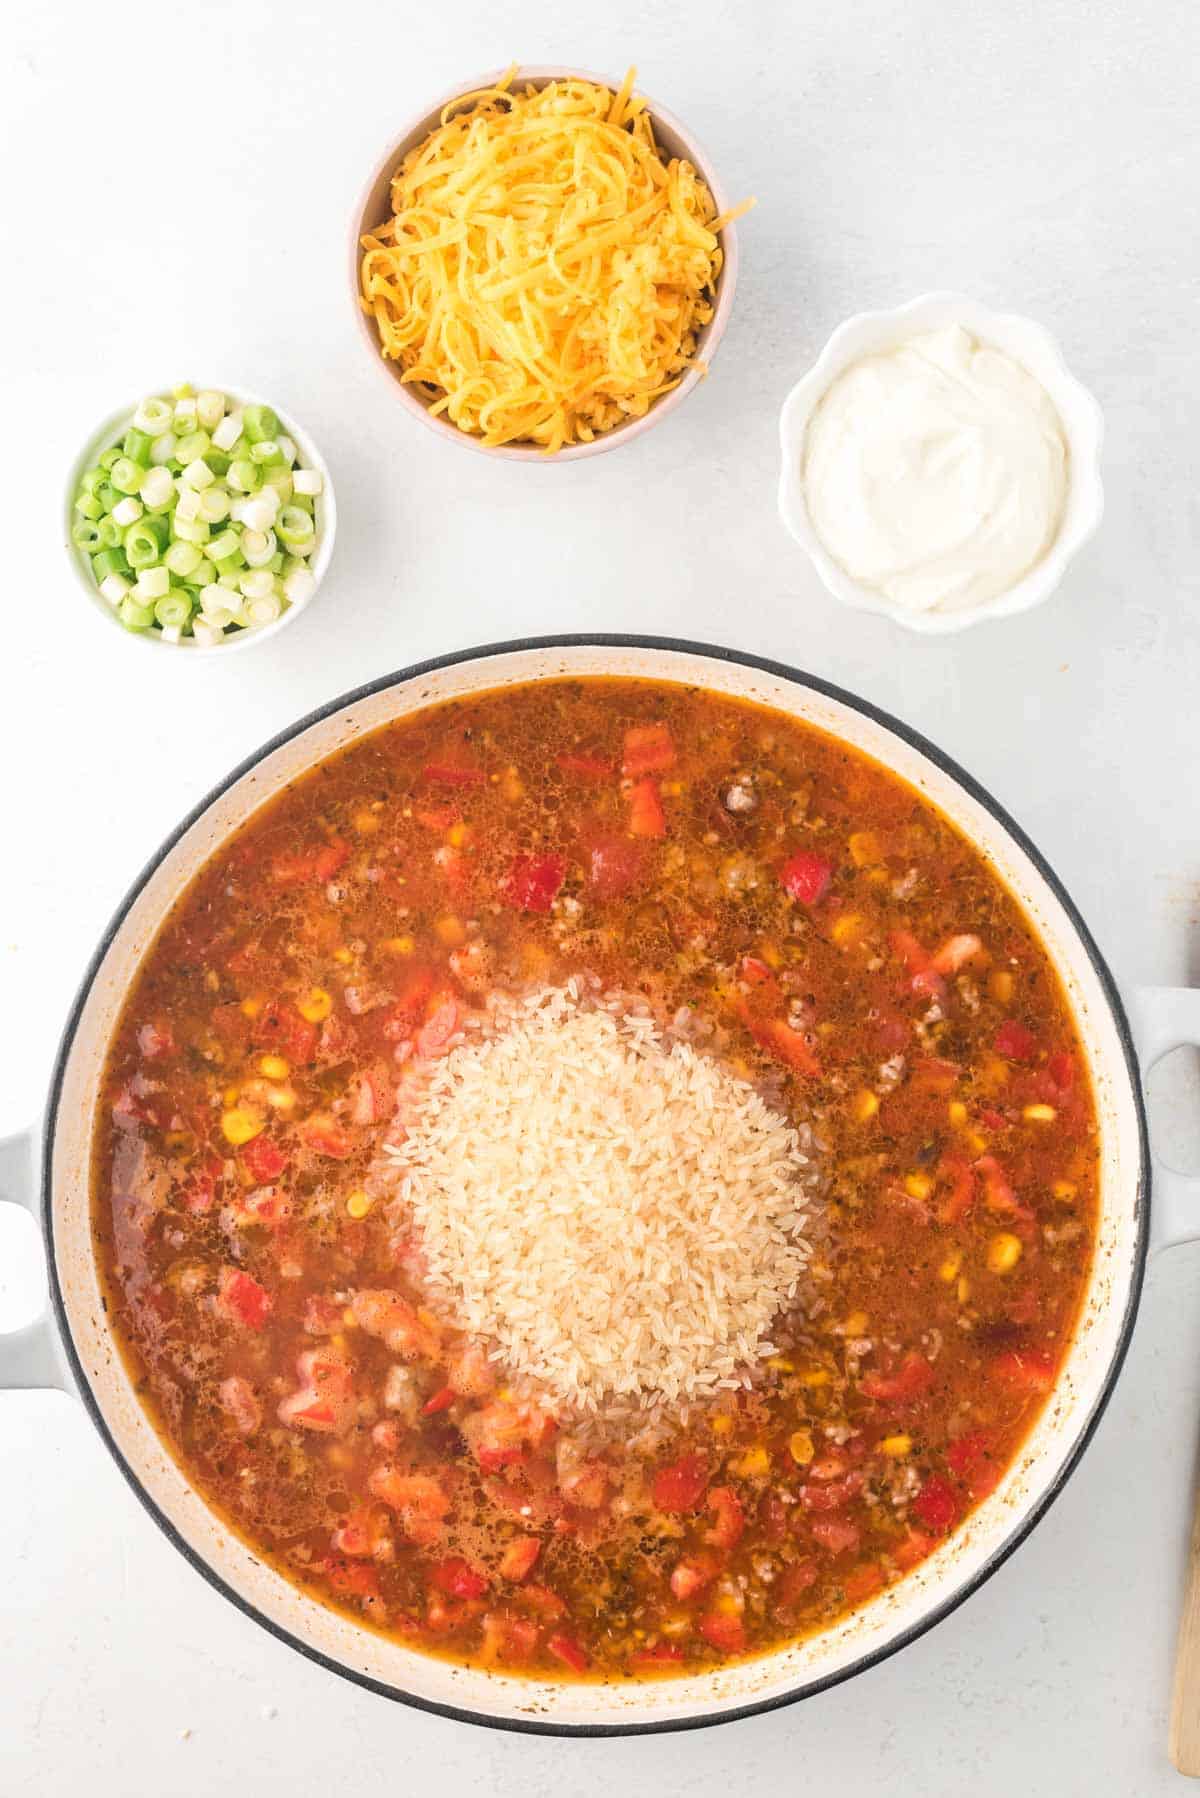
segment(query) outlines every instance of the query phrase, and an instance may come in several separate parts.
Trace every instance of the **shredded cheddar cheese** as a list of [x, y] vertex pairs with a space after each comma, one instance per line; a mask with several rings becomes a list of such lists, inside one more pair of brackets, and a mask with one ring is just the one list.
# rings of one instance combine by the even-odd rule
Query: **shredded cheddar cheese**
[[445, 109], [440, 126], [404, 159], [391, 184], [392, 217], [362, 239], [361, 303], [377, 324], [382, 350], [429, 399], [431, 408], [490, 446], [527, 441], [552, 453], [642, 415], [694, 365], [697, 332], [711, 319], [722, 258], [718, 232], [735, 213], [719, 219], [712, 195], [689, 161], [662, 158], [644, 102], [632, 95], [632, 69], [618, 91], [576, 79], [513, 91], [511, 69], [498, 86], [463, 97]]

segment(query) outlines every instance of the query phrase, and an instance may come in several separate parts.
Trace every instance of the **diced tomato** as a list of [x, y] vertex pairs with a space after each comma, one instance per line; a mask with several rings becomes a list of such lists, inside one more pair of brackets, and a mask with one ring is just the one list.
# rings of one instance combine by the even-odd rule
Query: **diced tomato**
[[438, 1355], [441, 1345], [440, 1333], [434, 1322], [419, 1316], [413, 1306], [398, 1293], [383, 1288], [359, 1290], [354, 1295], [349, 1308], [356, 1326], [382, 1341], [393, 1354], [405, 1359], [432, 1359]]
[[915, 1529], [910, 1525], [906, 1536], [891, 1549], [892, 1558], [903, 1571], [908, 1571], [927, 1558], [936, 1546], [935, 1538]]
[[925, 1356], [914, 1350], [905, 1356], [898, 1369], [889, 1374], [871, 1373], [861, 1378], [860, 1389], [864, 1396], [887, 1403], [906, 1403], [924, 1394], [934, 1382], [934, 1369]]
[[719, 1570], [717, 1563], [712, 1556], [702, 1553], [684, 1555], [676, 1564], [670, 1576], [670, 1589], [675, 1598], [682, 1602], [687, 1602], [709, 1586], [716, 1577]]
[[255, 1330], [262, 1329], [273, 1307], [271, 1295], [252, 1276], [235, 1267], [226, 1267], [222, 1272], [217, 1298], [218, 1304], [227, 1315], [244, 1327]]
[[1023, 1063], [1029, 1062], [1036, 1052], [1036, 1041], [1028, 1029], [1017, 1020], [1009, 1019], [1001, 1025], [994, 1039], [994, 1047], [997, 1054], [1008, 1060]]
[[946, 1452], [947, 1465], [967, 1486], [975, 1498], [980, 1499], [987, 1495], [998, 1482], [1001, 1469], [998, 1459], [993, 1455], [993, 1438], [989, 1431], [978, 1430], [965, 1433], [951, 1441]]
[[683, 1650], [677, 1645], [662, 1640], [653, 1645], [640, 1648], [633, 1653], [632, 1660], [634, 1665], [651, 1670], [675, 1666], [683, 1662], [685, 1658]]
[[1018, 1233], [1031, 1238], [1036, 1228], [1036, 1214], [1033, 1209], [1019, 1200], [1001, 1163], [992, 1154], [978, 1158], [973, 1167], [982, 1179], [985, 1202], [989, 1210], [1011, 1219]]
[[214, 1007], [209, 1016], [209, 1021], [215, 1035], [226, 1048], [241, 1052], [249, 1041], [251, 1022], [238, 1003], [229, 1003]]
[[432, 1585], [448, 1597], [469, 1600], [479, 1597], [489, 1588], [487, 1577], [460, 1556], [451, 1556], [437, 1563], [429, 1570], [429, 1580]]
[[864, 1562], [845, 1575], [842, 1581], [844, 1597], [850, 1604], [860, 1604], [880, 1590], [884, 1584], [884, 1574], [879, 1564], [875, 1562]]
[[395, 1092], [386, 1074], [381, 1066], [374, 1066], [363, 1070], [353, 1085], [350, 1112], [351, 1120], [356, 1126], [368, 1127], [382, 1121], [391, 1115], [395, 1108]]
[[315, 1026], [303, 1018], [295, 1008], [285, 1001], [276, 1000], [266, 1005], [254, 1024], [253, 1040], [256, 1044], [281, 1055], [296, 1065], [307, 1065], [315, 1060], [318, 1038], [318, 1032]]
[[379, 1597], [378, 1573], [369, 1562], [332, 1556], [325, 1561], [322, 1570], [334, 1591], [340, 1596], [375, 1599]]
[[805, 1511], [825, 1513], [841, 1509], [861, 1492], [865, 1480], [861, 1472], [850, 1471], [844, 1478], [821, 1483], [808, 1482], [798, 1487], [797, 1496]]
[[592, 840], [585, 851], [588, 890], [601, 901], [616, 898], [629, 891], [641, 879], [644, 863], [644, 851], [626, 838], [603, 836]]
[[690, 1454], [658, 1470], [654, 1476], [652, 1486], [653, 1502], [657, 1509], [670, 1513], [687, 1513], [697, 1508], [707, 1486], [708, 1476], [704, 1460], [697, 1454]]
[[302, 1325], [309, 1335], [328, 1335], [340, 1328], [344, 1319], [345, 1305], [319, 1294], [313, 1293], [307, 1297]]
[[575, 753], [563, 753], [556, 758], [558, 767], [564, 771], [587, 781], [600, 782], [610, 777], [614, 771], [614, 763], [598, 755]]
[[434, 1393], [421, 1407], [421, 1416], [433, 1416], [447, 1409], [455, 1403], [457, 1395], [452, 1387], [447, 1386]]
[[500, 1577], [516, 1584], [524, 1580], [539, 1558], [542, 1545], [537, 1536], [518, 1537], [507, 1545], [500, 1560], [498, 1572]]
[[262, 1421], [262, 1407], [252, 1386], [242, 1375], [231, 1375], [222, 1381], [218, 1389], [218, 1395], [221, 1406], [231, 1418], [238, 1432], [244, 1436], [249, 1436], [255, 1433]]
[[408, 1540], [419, 1546], [427, 1547], [438, 1541], [443, 1532], [443, 1521], [450, 1509], [450, 1501], [435, 1477], [427, 1474], [402, 1472], [387, 1462], [373, 1470], [368, 1480], [369, 1491], [395, 1512]]
[[297, 1358], [297, 1375], [301, 1383], [300, 1390], [280, 1402], [277, 1415], [285, 1425], [313, 1430], [320, 1433], [341, 1433], [352, 1420], [355, 1408], [350, 1367], [344, 1356], [329, 1345], [304, 1350]]
[[488, 776], [485, 770], [476, 766], [446, 763], [429, 763], [423, 768], [423, 778], [429, 783], [457, 788], [477, 787], [486, 784]]
[[432, 969], [422, 968], [411, 975], [383, 1024], [381, 1033], [390, 1040], [402, 1040], [410, 1035], [415, 1022], [423, 1016], [438, 984], [438, 977]]
[[140, 1054], [146, 1059], [157, 1059], [167, 1057], [175, 1052], [176, 1046], [169, 1024], [162, 1021], [149, 1021], [138, 1028], [137, 1041]]
[[768, 1490], [763, 1496], [759, 1506], [758, 1523], [764, 1540], [777, 1545], [786, 1539], [789, 1520], [789, 1510], [777, 1493]]
[[778, 980], [772, 969], [758, 957], [747, 955], [742, 958], [739, 971], [741, 979], [748, 985], [758, 987], [767, 987], [773, 991], [778, 989]]
[[653, 840], [662, 838], [666, 833], [666, 819], [657, 784], [652, 777], [647, 776], [636, 783], [629, 796], [629, 833], [634, 837]]
[[346, 1159], [352, 1154], [354, 1145], [345, 1130], [327, 1113], [314, 1113], [299, 1126], [299, 1135], [304, 1144], [315, 1152], [333, 1159]]
[[996, 1132], [1006, 1128], [1009, 1122], [1004, 1113], [991, 1106], [985, 1106], [980, 1109], [980, 1120], [986, 1129]]
[[910, 1081], [912, 1089], [923, 1094], [931, 1093], [945, 1095], [953, 1090], [962, 1072], [960, 1064], [940, 1057], [923, 1056], [915, 1059], [912, 1066]]
[[371, 1558], [390, 1545], [389, 1523], [384, 1512], [377, 1507], [359, 1504], [344, 1516], [339, 1526], [333, 1531], [332, 1544], [337, 1552], [354, 1558]]
[[625, 731], [622, 771], [626, 776], [635, 778], [663, 771], [674, 765], [676, 758], [675, 747], [668, 727], [660, 722], [646, 726], [632, 726]]
[[714, 1547], [724, 1550], [732, 1548], [742, 1536], [745, 1525], [743, 1508], [735, 1490], [727, 1485], [711, 1488], [708, 1494], [707, 1507], [714, 1519], [713, 1525], [705, 1534], [704, 1540]]
[[991, 1365], [993, 1375], [1008, 1385], [1032, 1392], [1046, 1392], [1053, 1385], [1057, 1367], [1056, 1360], [1048, 1352], [1033, 1350], [1016, 1350], [1003, 1353], [994, 1358]]
[[795, 852], [783, 865], [780, 871], [780, 880], [786, 892], [795, 900], [808, 906], [815, 905], [826, 893], [831, 883], [833, 871], [832, 864], [825, 858], [811, 851], [801, 850]]
[[953, 1154], [942, 1155], [938, 1168], [938, 1176], [944, 1187], [937, 1209], [938, 1220], [943, 1224], [954, 1225], [961, 1221], [970, 1209], [975, 1197], [975, 1180], [973, 1170], [964, 1157]]
[[933, 967], [933, 959], [914, 935], [907, 930], [899, 929], [891, 933], [890, 942], [893, 949], [902, 959], [908, 972], [912, 991], [925, 996], [936, 997], [945, 991], [944, 977]]
[[969, 961], [981, 951], [983, 946], [980, 938], [972, 934], [960, 934], [948, 938], [932, 956], [930, 966], [937, 974], [948, 975], [956, 973]]
[[702, 1615], [697, 1621], [697, 1628], [700, 1634], [709, 1645], [724, 1654], [735, 1654], [744, 1652], [746, 1648], [745, 1630], [742, 1618], [735, 1614], [713, 1612]]
[[413, 812], [416, 819], [425, 829], [442, 836], [461, 820], [461, 813], [458, 807], [452, 804], [440, 806], [427, 806]]
[[776, 1609], [790, 1610], [796, 1606], [815, 1584], [818, 1578], [818, 1569], [816, 1563], [808, 1558], [785, 1564], [772, 1590], [772, 1600]]
[[480, 1343], [469, 1342], [450, 1356], [447, 1367], [448, 1384], [453, 1393], [460, 1396], [479, 1398], [486, 1397], [494, 1390], [496, 1383], [496, 1370]]
[[1069, 1052], [1061, 1051], [1053, 1054], [1049, 1057], [1046, 1070], [1055, 1087], [1062, 1093], [1070, 1092], [1075, 1086], [1076, 1070], [1074, 1057]]
[[958, 1499], [950, 1484], [939, 1476], [934, 1476], [927, 1480], [913, 1502], [912, 1508], [921, 1523], [934, 1535], [946, 1534], [957, 1522], [961, 1512]]
[[210, 1209], [215, 1199], [222, 1177], [222, 1162], [214, 1156], [207, 1159], [202, 1167], [193, 1171], [187, 1178], [182, 1188], [181, 1199], [184, 1209], [194, 1215], [202, 1215]]
[[329, 881], [350, 857], [350, 845], [340, 838], [332, 838], [328, 842], [305, 851], [286, 853], [276, 857], [271, 865], [271, 876], [277, 884], [299, 884], [311, 881]]
[[288, 1165], [288, 1157], [285, 1151], [267, 1135], [261, 1134], [249, 1141], [240, 1149], [240, 1158], [255, 1181], [266, 1184], [278, 1178]]
[[556, 855], [522, 856], [516, 857], [500, 887], [500, 896], [507, 905], [516, 910], [542, 914], [548, 913], [565, 879], [566, 867], [562, 858]]
[[815, 1540], [830, 1553], [835, 1556], [857, 1549], [861, 1539], [861, 1532], [858, 1526], [843, 1518], [832, 1516], [815, 1517], [811, 1525], [811, 1532]]
[[574, 1637], [563, 1632], [558, 1632], [549, 1638], [546, 1645], [549, 1652], [574, 1672], [582, 1674], [591, 1665], [587, 1653]]
[[528, 1619], [506, 1614], [489, 1614], [483, 1618], [483, 1635], [479, 1655], [480, 1664], [488, 1667], [500, 1660], [510, 1664], [527, 1662], [536, 1650], [539, 1633], [537, 1626]]
[[459, 1025], [459, 1006], [453, 998], [447, 997], [436, 1003], [415, 1035], [414, 1044], [417, 1054], [427, 1059], [431, 1059], [444, 1053]]
[[822, 1070], [819, 1060], [803, 1034], [781, 1019], [773, 1019], [762, 1022], [752, 1022], [750, 1027], [756, 1041], [770, 1054], [797, 1073], [807, 1078], [819, 1078]]
[[556, 1621], [566, 1615], [567, 1606], [564, 1600], [547, 1585], [531, 1583], [522, 1586], [519, 1595], [520, 1601], [540, 1617], [549, 1622]]

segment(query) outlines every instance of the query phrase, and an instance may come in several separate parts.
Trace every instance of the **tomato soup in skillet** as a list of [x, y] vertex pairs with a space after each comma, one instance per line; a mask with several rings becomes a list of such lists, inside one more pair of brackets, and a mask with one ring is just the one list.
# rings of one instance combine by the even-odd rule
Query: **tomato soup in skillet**
[[93, 1167], [94, 1232], [115, 1328], [143, 1402], [192, 1484], [281, 1573], [324, 1601], [422, 1651], [537, 1677], [664, 1678], [763, 1653], [820, 1629], [905, 1577], [991, 1492], [1019, 1450], [1066, 1354], [1091, 1260], [1097, 1201], [1097, 1122], [1080, 1043], [1047, 951], [984, 857], [907, 783], [830, 737], [777, 713], [681, 685], [602, 679], [539, 682], [429, 709], [361, 739], [270, 802], [203, 868], [143, 960], [111, 1049]]

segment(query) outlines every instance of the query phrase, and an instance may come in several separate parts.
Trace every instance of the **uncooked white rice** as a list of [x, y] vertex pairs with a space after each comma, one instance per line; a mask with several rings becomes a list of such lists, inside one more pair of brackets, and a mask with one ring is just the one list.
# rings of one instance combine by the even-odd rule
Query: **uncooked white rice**
[[749, 1084], [677, 1037], [664, 1038], [649, 1015], [624, 998], [595, 999], [572, 984], [494, 1003], [488, 1026], [436, 1063], [404, 1109], [405, 1140], [387, 1149], [389, 1183], [408, 1212], [427, 1264], [429, 1300], [462, 1328], [481, 1337], [510, 1373], [584, 1414], [701, 1401], [745, 1382], [755, 1362], [773, 1353], [772, 1322], [793, 1297], [806, 1264], [805, 1211], [817, 1174], [808, 1128], [788, 1125]]

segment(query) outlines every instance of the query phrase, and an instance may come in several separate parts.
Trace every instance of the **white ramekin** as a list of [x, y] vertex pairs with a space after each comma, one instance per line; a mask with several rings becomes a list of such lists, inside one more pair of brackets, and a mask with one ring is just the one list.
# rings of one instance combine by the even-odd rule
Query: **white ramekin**
[[[1104, 422], [1096, 400], [1067, 369], [1056, 341], [1042, 326], [1022, 316], [995, 312], [961, 295], [932, 292], [893, 310], [862, 313], [849, 318], [833, 333], [813, 367], [790, 392], [781, 411], [780, 429], [782, 460], [778, 503], [785, 526], [808, 553], [827, 591], [846, 605], [893, 619], [914, 632], [931, 636], [957, 632], [982, 619], [1003, 617], [1026, 611], [1046, 600], [1059, 584], [1071, 559], [1098, 527], [1104, 510], [1100, 466]], [[925, 332], [956, 324], [1010, 356], [1038, 380], [1059, 412], [1068, 445], [1068, 488], [1061, 528], [1049, 551], [1024, 578], [1001, 594], [974, 607], [951, 612], [909, 612], [854, 579], [832, 559], [815, 532], [808, 511], [802, 480], [804, 446], [809, 420], [834, 380], [858, 359]]]
[[[74, 574], [96, 610], [127, 638], [159, 650], [184, 650], [190, 655], [203, 657], [229, 653], [258, 644], [279, 633], [314, 601], [332, 556], [337, 520], [336, 501], [328, 467], [309, 434], [276, 404], [244, 390], [213, 382], [212, 389], [221, 392], [240, 406], [269, 405], [279, 419], [283, 431], [297, 446], [297, 466], [318, 471], [322, 477], [322, 490], [313, 503], [317, 545], [310, 567], [315, 583], [307, 598], [287, 606], [273, 622], [238, 632], [209, 646], [185, 638], [177, 643], [164, 641], [159, 633], [130, 631], [121, 624], [115, 608], [100, 594], [88, 555], [73, 542], [74, 502], [82, 475], [104, 451], [119, 442], [133, 422], [136, 401], [109, 415], [91, 435], [71, 467], [64, 498], [65, 545]], [[164, 386], [151, 391], [167, 395], [171, 389]]]

